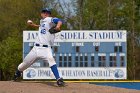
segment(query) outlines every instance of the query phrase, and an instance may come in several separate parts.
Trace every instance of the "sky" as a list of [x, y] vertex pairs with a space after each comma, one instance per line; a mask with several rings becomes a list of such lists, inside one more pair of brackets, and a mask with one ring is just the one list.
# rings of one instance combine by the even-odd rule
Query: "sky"
[[[72, 13], [72, 15], [75, 14], [74, 9], [73, 3], [72, 5], [71, 2], [75, 1], [73, 0], [60, 0], [60, 2], [63, 6], [63, 2], [65, 2], [70, 5], [69, 7]], [[64, 5], [65, 12], [66, 11], [68, 10], [66, 9]], [[57, 1], [59, 0], [55, 0]]]

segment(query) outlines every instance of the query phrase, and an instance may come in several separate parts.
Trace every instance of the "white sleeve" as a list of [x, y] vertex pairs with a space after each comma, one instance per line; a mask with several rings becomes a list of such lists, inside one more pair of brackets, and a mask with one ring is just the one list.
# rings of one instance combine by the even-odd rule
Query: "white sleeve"
[[48, 17], [47, 20], [47, 22], [51, 23], [52, 21], [52, 17]]

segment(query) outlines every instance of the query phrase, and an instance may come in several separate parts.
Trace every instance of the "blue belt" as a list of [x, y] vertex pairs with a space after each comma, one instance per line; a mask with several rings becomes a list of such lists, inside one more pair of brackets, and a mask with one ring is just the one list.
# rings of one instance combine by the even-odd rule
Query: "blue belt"
[[47, 45], [45, 45], [35, 44], [35, 46], [47, 47], [49, 46]]

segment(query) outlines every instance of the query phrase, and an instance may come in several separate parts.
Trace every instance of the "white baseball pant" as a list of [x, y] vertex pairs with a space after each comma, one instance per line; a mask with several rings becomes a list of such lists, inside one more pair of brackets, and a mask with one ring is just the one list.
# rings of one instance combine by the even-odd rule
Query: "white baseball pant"
[[46, 47], [34, 46], [33, 48], [29, 53], [24, 59], [22, 63], [18, 66], [18, 70], [21, 71], [23, 71], [29, 67], [36, 61], [39, 59], [41, 59], [45, 62], [48, 62], [50, 67], [56, 64], [55, 60], [54, 59], [52, 54], [52, 50], [51, 47]]

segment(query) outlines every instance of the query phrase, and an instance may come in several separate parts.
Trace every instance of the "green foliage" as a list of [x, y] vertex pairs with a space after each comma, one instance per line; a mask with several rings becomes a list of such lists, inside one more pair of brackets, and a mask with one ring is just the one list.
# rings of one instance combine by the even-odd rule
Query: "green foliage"
[[19, 30], [21, 34], [22, 32], [22, 30], [28, 29], [27, 24], [26, 26], [26, 21], [29, 19], [36, 21], [34, 22], [39, 22], [39, 17], [40, 9], [42, 8], [42, 4], [44, 4], [40, 1], [42, 0], [25, 0], [27, 1], [21, 0], [1, 0], [0, 3], [0, 25], [1, 23], [0, 30], [0, 35], [4, 35], [0, 37], [0, 41], [6, 38], [13, 29], [18, 30]]
[[[140, 11], [139, 13], [140, 7], [140, 1], [138, 0], [77, 0], [77, 8], [76, 12], [77, 16], [76, 15], [75, 19], [80, 21], [81, 22], [77, 22], [77, 26], [75, 27], [74, 25], [74, 29], [96, 29], [101, 30], [101, 29], [105, 30], [109, 29], [110, 30], [114, 29], [115, 30], [127, 30], [128, 32], [128, 50], [127, 62], [128, 70], [128, 79], [132, 79], [132, 80], [136, 79], [140, 79], [140, 75], [136, 74], [139, 71], [140, 67], [139, 60], [140, 54], [137, 52], [140, 52], [140, 46], [139, 48], [136, 44], [136, 38], [139, 37], [140, 37]], [[74, 22], [75, 22], [75, 20], [71, 20]]]
[[1, 58], [0, 61], [0, 68], [2, 69], [3, 73], [3, 80], [10, 80], [12, 75], [13, 75], [13, 73], [15, 70], [17, 65], [21, 62], [22, 62], [22, 39], [16, 35], [19, 33], [15, 33], [15, 32], [10, 35], [12, 36], [10, 36], [1, 42], [0, 49], [1, 52], [0, 53]]
[[12, 77], [14, 72], [18, 65], [18, 64], [22, 62], [22, 32], [23, 30], [34, 29], [26, 25], [26, 21], [29, 19], [34, 20], [34, 22], [39, 22], [39, 19], [40, 11], [42, 8], [43, 4], [42, 0], [25, 0], [27, 1], [21, 0], [0, 0], [0, 26], [0, 58], [0, 69], [2, 76], [0, 79], [4, 80], [8, 80]]

